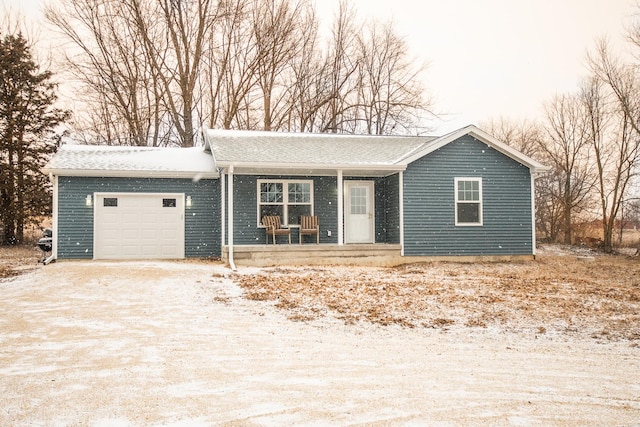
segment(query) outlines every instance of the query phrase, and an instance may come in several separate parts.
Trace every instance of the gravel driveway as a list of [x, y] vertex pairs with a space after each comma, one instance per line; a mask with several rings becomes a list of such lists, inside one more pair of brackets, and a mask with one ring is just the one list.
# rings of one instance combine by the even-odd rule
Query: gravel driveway
[[0, 283], [0, 425], [120, 425], [124, 426], [169, 425], [449, 425], [640, 425], [640, 350], [622, 342], [605, 343], [553, 335], [533, 336], [488, 329], [414, 329], [358, 323], [349, 326], [329, 317], [306, 322], [293, 322], [270, 303], [242, 299], [242, 291], [228, 279], [229, 271], [217, 264], [181, 262], [59, 262]]

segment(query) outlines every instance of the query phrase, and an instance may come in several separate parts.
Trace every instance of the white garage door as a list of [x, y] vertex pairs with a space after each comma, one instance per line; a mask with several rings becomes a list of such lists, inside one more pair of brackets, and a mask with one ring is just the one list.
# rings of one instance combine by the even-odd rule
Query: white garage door
[[96, 193], [94, 213], [94, 259], [169, 259], [184, 258], [184, 194]]

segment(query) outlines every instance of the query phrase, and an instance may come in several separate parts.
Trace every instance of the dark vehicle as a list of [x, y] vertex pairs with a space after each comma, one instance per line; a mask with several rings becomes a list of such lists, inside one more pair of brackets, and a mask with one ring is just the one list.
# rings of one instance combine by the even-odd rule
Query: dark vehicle
[[46, 227], [43, 231], [43, 237], [39, 239], [37, 245], [39, 249], [43, 251], [43, 256], [42, 261], [44, 264], [51, 253], [52, 249], [52, 229]]

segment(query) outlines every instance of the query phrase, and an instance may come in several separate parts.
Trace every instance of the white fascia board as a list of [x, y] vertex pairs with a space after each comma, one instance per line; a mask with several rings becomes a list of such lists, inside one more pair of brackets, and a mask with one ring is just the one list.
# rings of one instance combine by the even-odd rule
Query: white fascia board
[[220, 174], [216, 171], [201, 172], [169, 171], [145, 171], [135, 170], [131, 171], [123, 170], [91, 170], [69, 169], [44, 169], [43, 172], [57, 176], [90, 177], [106, 177], [129, 178], [156, 178], [201, 179], [218, 179]]
[[372, 164], [368, 165], [341, 164], [293, 163], [273, 163], [251, 162], [230, 162], [218, 161], [217, 166], [221, 168], [227, 168], [232, 165], [237, 168], [248, 169], [257, 169], [255, 170], [266, 169], [273, 170], [278, 169], [285, 173], [289, 170], [301, 170], [306, 169], [312, 171], [316, 171], [325, 170], [329, 171], [342, 170], [367, 171], [383, 171], [396, 172], [406, 170], [407, 164], [399, 164], [391, 165], [387, 164], [381, 165]]
[[465, 135], [470, 135], [500, 152], [528, 167], [533, 173], [550, 171], [550, 168], [536, 161], [497, 139], [473, 125], [470, 125], [450, 133], [436, 140], [425, 148], [412, 156], [405, 159], [402, 163], [409, 164], [441, 148]]

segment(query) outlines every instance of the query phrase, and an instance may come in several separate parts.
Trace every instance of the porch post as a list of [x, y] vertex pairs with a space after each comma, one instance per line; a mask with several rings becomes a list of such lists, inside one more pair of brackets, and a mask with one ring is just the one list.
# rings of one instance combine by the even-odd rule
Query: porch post
[[338, 245], [344, 245], [344, 208], [343, 204], [344, 200], [343, 187], [343, 171], [338, 169], [337, 174], [337, 181], [338, 199], [337, 203], [338, 207]]
[[225, 173], [221, 173], [220, 175], [221, 195], [220, 193], [221, 199], [221, 203], [220, 207], [221, 211], [221, 251], [226, 242], [226, 209], [226, 184]]
[[404, 194], [403, 175], [403, 171], [399, 171], [399, 216], [400, 238], [401, 252], [401, 256], [404, 256]]
[[229, 196], [228, 197], [228, 252], [229, 264], [232, 270], [236, 270], [236, 268], [233, 257], [234, 256], [233, 247], [233, 231], [234, 217], [233, 213], [234, 207], [233, 208], [234, 202], [233, 179], [233, 175], [234, 169], [232, 164], [228, 170], [228, 186], [229, 184], [228, 192]]

